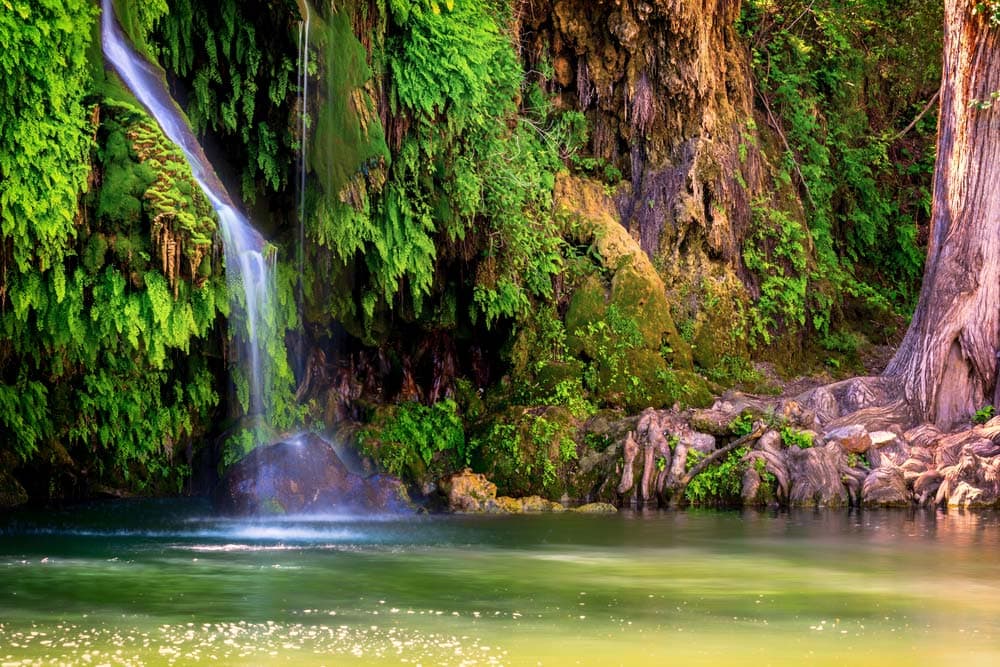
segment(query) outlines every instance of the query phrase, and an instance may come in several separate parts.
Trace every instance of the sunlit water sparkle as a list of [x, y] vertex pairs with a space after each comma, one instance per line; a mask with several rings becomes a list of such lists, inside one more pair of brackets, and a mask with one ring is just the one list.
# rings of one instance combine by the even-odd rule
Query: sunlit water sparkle
[[1000, 531], [998, 515], [883, 512], [830, 512], [782, 514], [691, 512], [602, 516], [440, 517], [286, 517], [250, 522], [213, 517], [202, 503], [180, 502], [106, 502], [63, 512], [13, 514], [0, 521], [0, 664], [260, 664], [587, 665], [644, 664], [905, 665], [1000, 664], [1000, 576], [995, 567]]

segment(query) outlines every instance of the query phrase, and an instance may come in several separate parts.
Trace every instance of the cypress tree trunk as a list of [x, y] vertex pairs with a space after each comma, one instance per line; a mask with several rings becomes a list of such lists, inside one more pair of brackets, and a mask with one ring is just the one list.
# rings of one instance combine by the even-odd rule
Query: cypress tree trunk
[[1000, 104], [986, 109], [976, 101], [989, 102], [992, 92], [1000, 90], [1000, 28], [991, 25], [985, 13], [974, 14], [975, 3], [966, 0], [946, 0], [943, 74], [930, 239], [926, 267], [918, 306], [900, 349], [884, 373], [898, 382], [905, 398], [923, 418], [946, 430], [966, 421], [975, 410], [988, 403], [1000, 403], [997, 375], [1000, 346]]

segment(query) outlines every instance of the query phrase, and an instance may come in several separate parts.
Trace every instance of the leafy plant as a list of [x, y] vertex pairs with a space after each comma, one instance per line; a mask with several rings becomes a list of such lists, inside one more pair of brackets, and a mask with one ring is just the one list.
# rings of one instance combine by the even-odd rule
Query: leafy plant
[[429, 407], [413, 401], [396, 406], [374, 423], [363, 430], [359, 439], [362, 453], [373, 458], [381, 468], [394, 475], [412, 480], [419, 479], [423, 470], [433, 466], [439, 454], [443, 455], [443, 459], [436, 467], [440, 472], [469, 463], [464, 426], [457, 412], [457, 404], [448, 398]]
[[748, 435], [753, 431], [754, 419], [752, 415], [747, 412], [743, 412], [729, 423], [727, 428], [734, 436], [741, 437]]
[[798, 430], [786, 425], [781, 427], [780, 433], [782, 444], [786, 447], [797, 447], [800, 449], [807, 449], [813, 447], [814, 444], [812, 435], [808, 433]]
[[[691, 504], [731, 504], [738, 501], [742, 487], [742, 477], [747, 465], [744, 459], [749, 450], [746, 446], [732, 451], [717, 464], [710, 466], [691, 480], [685, 491], [685, 497]], [[688, 451], [685, 469], [690, 470], [707, 455], [693, 449]]]
[[975, 411], [972, 421], [976, 424], [984, 424], [995, 416], [995, 408], [991, 405], [987, 405]]

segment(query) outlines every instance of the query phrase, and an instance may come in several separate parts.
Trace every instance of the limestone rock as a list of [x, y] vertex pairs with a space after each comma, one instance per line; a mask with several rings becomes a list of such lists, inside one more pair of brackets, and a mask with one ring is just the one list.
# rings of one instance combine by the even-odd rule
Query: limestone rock
[[573, 512], [588, 514], [606, 514], [617, 513], [618, 509], [614, 505], [609, 503], [598, 502], [596, 503], [589, 503], [572, 509]]
[[213, 495], [216, 508], [224, 514], [247, 515], [344, 512], [387, 513], [409, 511], [412, 507], [401, 482], [386, 475], [367, 477], [351, 473], [337, 455], [332, 446], [315, 434], [305, 434], [288, 441], [260, 447], [229, 468]]
[[870, 436], [864, 426], [858, 425], [850, 425], [828, 431], [824, 436], [826, 443], [839, 445], [848, 453], [862, 454], [867, 452], [872, 446], [872, 441]]
[[462, 471], [447, 477], [440, 483], [440, 487], [447, 497], [449, 509], [454, 512], [477, 512], [486, 511], [490, 505], [497, 505], [497, 486], [480, 473], [474, 473], [467, 468]]
[[550, 501], [539, 496], [535, 495], [521, 499], [522, 505], [522, 511], [526, 513], [551, 512], [561, 512], [565, 511], [564, 506], [557, 502]]
[[[500, 513], [521, 513], [525, 510], [522, 500], [508, 496], [501, 496], [496, 498], [494, 503], [488, 500], [482, 504], [482, 511]], [[476, 511], [474, 510], [455, 510], [458, 511]]]

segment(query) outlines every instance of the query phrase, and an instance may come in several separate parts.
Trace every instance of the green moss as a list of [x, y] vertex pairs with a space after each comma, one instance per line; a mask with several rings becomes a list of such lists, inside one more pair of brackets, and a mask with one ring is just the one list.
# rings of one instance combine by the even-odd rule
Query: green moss
[[[331, 210], [319, 213], [334, 219], [344, 216], [344, 212], [337, 210], [337, 202], [363, 201], [369, 194], [374, 194], [385, 177], [384, 172], [391, 161], [383, 129], [372, 94], [374, 87], [374, 74], [368, 64], [366, 51], [352, 30], [352, 7], [337, 10], [326, 22], [317, 16], [312, 23], [311, 35], [318, 57], [320, 88], [317, 99], [323, 100], [312, 118], [312, 136], [309, 142], [309, 165], [323, 194], [321, 206], [332, 206]], [[376, 177], [371, 171], [381, 171], [381, 178]], [[328, 243], [341, 242], [330, 236]], [[352, 192], [347, 188], [350, 184], [356, 191]]]
[[559, 498], [569, 490], [569, 475], [579, 456], [578, 446], [576, 442], [577, 424], [569, 409], [561, 407], [531, 409], [512, 407], [490, 421], [473, 440], [473, 468], [484, 473], [497, 485], [499, 494], [514, 496], [540, 495], [549, 498]]
[[638, 325], [644, 348], [651, 350], [663, 350], [665, 358], [676, 367], [689, 369], [692, 363], [690, 348], [680, 336], [670, 315], [670, 310], [662, 284], [651, 265], [644, 266], [636, 261], [617, 270], [612, 280], [611, 297], [611, 304], [617, 307], [624, 317], [632, 318]]

